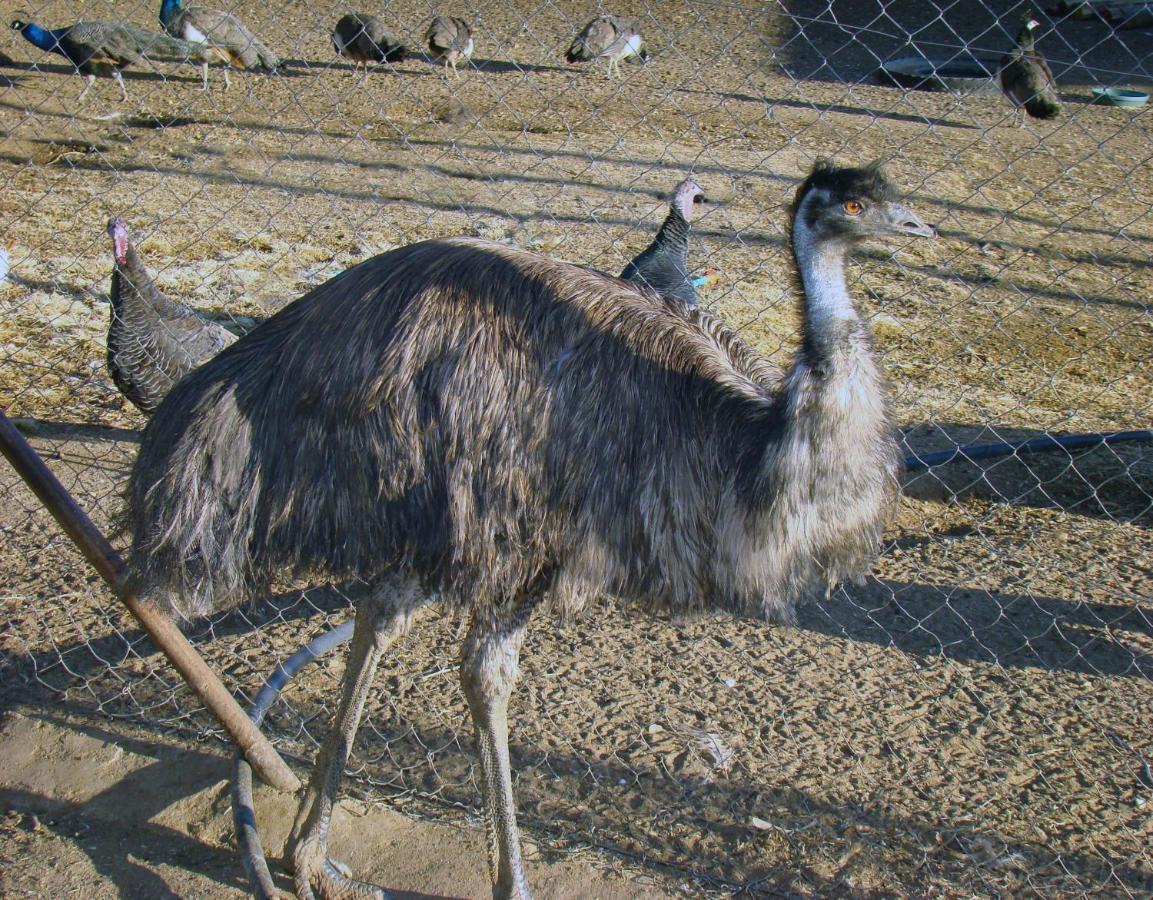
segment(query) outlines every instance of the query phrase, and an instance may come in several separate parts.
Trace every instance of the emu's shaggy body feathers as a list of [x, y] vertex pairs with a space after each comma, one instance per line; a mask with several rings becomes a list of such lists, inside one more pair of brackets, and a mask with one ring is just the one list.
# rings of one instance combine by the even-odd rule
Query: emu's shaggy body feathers
[[[561, 613], [572, 613], [599, 590], [684, 614], [709, 607], [787, 619], [799, 594], [865, 570], [876, 550], [897, 463], [885, 398], [864, 330], [845, 336], [836, 370], [850, 380], [830, 386], [802, 351], [783, 385], [779, 373], [722, 326], [706, 329], [614, 278], [497, 244], [468, 239], [442, 239], [411, 245], [364, 262], [311, 291], [179, 383], [149, 422], [131, 481], [132, 560], [145, 592], [189, 615], [239, 602], [284, 570], [373, 579], [394, 571], [409, 571], [449, 602], [498, 609], [538, 590]], [[871, 412], [854, 426], [862, 401]]]

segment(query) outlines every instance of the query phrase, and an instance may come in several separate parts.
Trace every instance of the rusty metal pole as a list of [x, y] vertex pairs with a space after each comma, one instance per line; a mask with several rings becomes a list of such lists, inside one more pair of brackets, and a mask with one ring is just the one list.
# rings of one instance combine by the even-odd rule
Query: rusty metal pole
[[296, 791], [301, 783], [266, 738], [250, 720], [213, 671], [172, 621], [151, 603], [141, 600], [127, 583], [127, 569], [123, 560], [4, 413], [0, 409], [0, 450], [110, 587], [241, 749], [261, 780], [283, 791]]

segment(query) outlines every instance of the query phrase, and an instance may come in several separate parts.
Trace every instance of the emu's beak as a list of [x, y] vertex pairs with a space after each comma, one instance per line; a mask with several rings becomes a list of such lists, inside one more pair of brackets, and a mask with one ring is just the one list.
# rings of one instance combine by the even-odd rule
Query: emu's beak
[[894, 203], [889, 205], [886, 211], [886, 216], [889, 225], [896, 234], [925, 237], [930, 238], [935, 237], [936, 233], [934, 227], [926, 223], [913, 211], [902, 204]]

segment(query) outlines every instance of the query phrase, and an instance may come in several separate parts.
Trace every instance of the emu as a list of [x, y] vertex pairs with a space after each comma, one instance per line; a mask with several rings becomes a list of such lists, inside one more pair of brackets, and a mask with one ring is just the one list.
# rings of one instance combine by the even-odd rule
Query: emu
[[787, 373], [765, 385], [751, 380], [716, 338], [682, 313], [608, 275], [494, 243], [463, 238], [424, 241], [369, 259], [306, 294], [178, 383], [149, 421], [129, 484], [130, 559], [142, 593], [185, 617], [221, 609], [266, 588], [277, 572], [361, 578], [371, 586], [359, 600], [342, 695], [294, 825], [291, 848], [297, 891], [304, 897], [378, 896], [376, 887], [347, 878], [327, 857], [328, 827], [341, 777], [379, 657], [405, 631], [414, 612], [435, 599], [472, 618], [461, 652], [460, 678], [476, 730], [494, 897], [529, 897], [516, 822], [505, 716], [529, 619], [538, 610], [570, 617], [599, 592], [625, 598], [648, 612], [686, 614], [716, 609], [787, 622], [800, 598], [868, 571], [895, 496], [899, 460], [883, 375], [845, 282], [844, 260], [863, 237], [932, 236], [933, 230], [903, 204], [878, 167], [839, 170], [820, 162], [800, 187], [794, 200], [792, 246], [803, 290], [804, 338]]

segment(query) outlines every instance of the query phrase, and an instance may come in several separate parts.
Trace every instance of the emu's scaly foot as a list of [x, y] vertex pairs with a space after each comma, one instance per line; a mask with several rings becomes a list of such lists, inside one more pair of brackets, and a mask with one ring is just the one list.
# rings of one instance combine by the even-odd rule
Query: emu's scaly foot
[[307, 844], [299, 846], [294, 854], [295, 871], [294, 875], [295, 889], [300, 900], [353, 900], [390, 900], [390, 895], [382, 888], [374, 884], [353, 879], [349, 868], [342, 863], [329, 859], [314, 851], [316, 846]]

